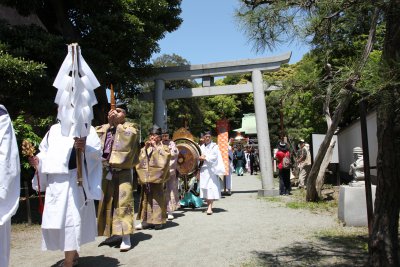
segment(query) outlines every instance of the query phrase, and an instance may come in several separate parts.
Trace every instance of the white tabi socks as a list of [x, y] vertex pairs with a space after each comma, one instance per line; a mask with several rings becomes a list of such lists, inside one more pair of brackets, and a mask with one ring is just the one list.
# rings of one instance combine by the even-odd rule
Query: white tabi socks
[[123, 235], [122, 237], [122, 241], [120, 246], [120, 250], [121, 252], [125, 252], [129, 250], [131, 248], [130, 235]]

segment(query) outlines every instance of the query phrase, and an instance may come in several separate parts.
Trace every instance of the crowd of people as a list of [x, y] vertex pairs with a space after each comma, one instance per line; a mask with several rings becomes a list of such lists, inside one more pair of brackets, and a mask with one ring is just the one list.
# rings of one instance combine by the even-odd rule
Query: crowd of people
[[[43, 138], [37, 155], [29, 157], [29, 163], [36, 171], [32, 181], [33, 190], [45, 192], [45, 203], [42, 218], [42, 250], [59, 250], [64, 252], [65, 256], [58, 266], [70, 267], [78, 265], [80, 248], [84, 244], [94, 241], [97, 235], [109, 237], [121, 236], [120, 252], [131, 250], [131, 235], [137, 230], [149, 228], [162, 229], [167, 220], [174, 219], [173, 212], [179, 209], [184, 200], [180, 198], [178, 190], [177, 163], [179, 152], [177, 146], [170, 138], [168, 130], [154, 125], [149, 131], [148, 140], [141, 146], [139, 142], [139, 134], [136, 125], [126, 121], [126, 105], [120, 104], [108, 112], [108, 123], [95, 128], [90, 126], [89, 134], [82, 138], [62, 135], [61, 123], [54, 124]], [[232, 188], [232, 172], [241, 177], [246, 172], [252, 175], [258, 173], [260, 164], [257, 150], [251, 147], [243, 148], [241, 144], [228, 148], [229, 172], [226, 171], [218, 145], [212, 141], [212, 131], [204, 130], [200, 144], [199, 171], [195, 177], [198, 181], [197, 192], [189, 198], [195, 198], [196, 206], [207, 205], [205, 212], [208, 216], [213, 214], [214, 201], [220, 199], [222, 190], [230, 196]], [[0, 104], [0, 172], [2, 176], [0, 180], [0, 225], [1, 243], [0, 266], [8, 266], [9, 257], [11, 218], [18, 208], [20, 175], [18, 149], [12, 124], [5, 107]], [[278, 161], [280, 188], [280, 195], [286, 195], [291, 193], [290, 172], [290, 153], [287, 143], [280, 142], [275, 157]], [[300, 141], [296, 159], [300, 168], [299, 187], [304, 187], [309, 167], [309, 153], [303, 139]], [[136, 219], [141, 222], [134, 226], [134, 214], [133, 181], [136, 177], [141, 187], [139, 208]], [[222, 186], [219, 176], [224, 176], [224, 182]], [[97, 216], [94, 201], [98, 201]], [[82, 171], [78, 167], [80, 160]]]
[[[82, 245], [94, 241], [96, 236], [121, 237], [120, 252], [131, 250], [131, 235], [137, 230], [149, 228], [162, 229], [168, 219], [174, 219], [173, 212], [180, 207], [180, 199], [178, 191], [177, 162], [179, 152], [174, 142], [170, 140], [168, 131], [155, 125], [150, 129], [148, 140], [141, 146], [139, 142], [139, 133], [135, 124], [126, 121], [126, 106], [118, 103], [116, 107], [108, 112], [108, 123], [95, 128], [91, 126], [86, 137], [63, 136], [60, 122], [52, 125], [40, 144], [38, 154], [29, 157], [29, 164], [36, 169], [32, 182], [32, 188], [38, 192], [45, 192], [45, 202], [42, 218], [42, 250], [59, 250], [64, 252], [64, 258], [57, 266], [69, 267], [78, 265], [80, 249]], [[20, 173], [19, 152], [11, 120], [4, 106], [0, 105], [0, 169], [1, 173], [0, 186], [0, 236], [1, 241], [0, 266], [9, 265], [11, 216], [15, 214], [18, 207], [20, 188]], [[206, 215], [212, 215], [214, 201], [221, 198], [221, 182], [217, 175], [225, 175], [225, 168], [218, 145], [212, 141], [211, 132], [207, 130], [203, 134], [204, 143], [200, 145], [201, 155], [199, 159], [201, 166], [198, 172], [199, 196], [207, 207], [205, 211]], [[139, 208], [136, 219], [141, 222], [134, 226], [134, 198], [133, 181], [136, 177], [141, 186]], [[229, 174], [225, 189], [231, 190], [231, 182]], [[94, 201], [98, 201], [97, 215]], [[81, 171], [78, 166], [81, 162]]]
[[277, 164], [279, 179], [279, 195], [290, 195], [292, 188], [291, 176], [293, 175], [298, 181], [298, 188], [305, 188], [307, 183], [307, 179], [309, 172], [311, 168], [311, 156], [308, 144], [302, 139], [300, 139], [298, 144], [297, 149], [293, 150], [294, 155], [291, 155], [290, 151], [289, 146], [286, 142], [280, 141], [277, 147], [277, 151], [275, 154], [275, 159], [277, 160]]
[[233, 156], [233, 161], [232, 163], [234, 167], [234, 172], [239, 176], [243, 176], [244, 173], [250, 173], [250, 175], [257, 175], [259, 170], [260, 163], [259, 159], [258, 150], [251, 146], [246, 146], [244, 150], [242, 144], [237, 144], [234, 149]]

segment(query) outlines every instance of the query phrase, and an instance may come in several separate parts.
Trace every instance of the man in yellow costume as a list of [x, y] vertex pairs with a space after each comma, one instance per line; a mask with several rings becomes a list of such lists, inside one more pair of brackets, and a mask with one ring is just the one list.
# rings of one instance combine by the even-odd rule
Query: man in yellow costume
[[166, 222], [167, 214], [164, 187], [165, 182], [169, 179], [170, 165], [170, 160], [171, 156], [169, 147], [161, 142], [161, 128], [155, 125], [150, 130], [149, 140], [145, 142], [145, 146], [141, 150], [139, 156], [139, 162], [136, 167], [139, 180], [142, 186], [141, 197], [137, 219], [143, 221], [135, 228], [139, 230], [151, 227], [154, 227], [156, 230], [161, 229]]
[[126, 105], [121, 103], [116, 105], [116, 110], [110, 110], [108, 114], [108, 123], [97, 127], [96, 130], [101, 141], [102, 147], [103, 171], [102, 187], [103, 195], [98, 207], [98, 234], [101, 236], [122, 236], [122, 241], [120, 247], [121, 252], [127, 251], [131, 248], [130, 235], [134, 233], [134, 207], [132, 177], [132, 170], [138, 161], [139, 144], [138, 139], [138, 131], [135, 124], [125, 121], [126, 113]]
[[174, 220], [173, 211], [177, 210], [180, 206], [179, 202], [178, 183], [179, 183], [178, 178], [176, 174], [177, 165], [177, 161], [179, 152], [176, 146], [175, 142], [169, 139], [169, 133], [168, 129], [162, 129], [162, 143], [169, 147], [171, 156], [170, 163], [170, 169], [169, 178], [167, 182], [166, 181], [165, 192], [166, 202], [168, 215], [167, 216], [168, 220]]

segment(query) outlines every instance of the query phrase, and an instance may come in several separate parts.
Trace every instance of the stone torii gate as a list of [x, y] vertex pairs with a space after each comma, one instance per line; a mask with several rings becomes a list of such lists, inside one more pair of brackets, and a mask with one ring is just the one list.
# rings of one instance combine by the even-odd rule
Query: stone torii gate
[[[270, 141], [267, 114], [264, 91], [280, 90], [275, 86], [269, 86], [263, 80], [262, 75], [262, 71], [275, 71], [279, 69], [281, 65], [289, 62], [292, 53], [290, 52], [278, 56], [263, 58], [242, 60], [195, 65], [188, 65], [173, 67], [156, 68], [156, 75], [146, 79], [146, 81], [155, 81], [155, 88], [154, 92], [145, 93], [140, 99], [154, 102], [153, 122], [166, 129], [167, 125], [167, 117], [166, 100], [172, 99], [198, 97], [218, 95], [253, 93], [256, 118], [257, 135], [259, 148], [260, 170], [262, 181], [262, 188], [258, 192], [258, 196], [269, 196], [278, 195], [278, 190], [273, 187], [273, 173]], [[246, 84], [236, 85], [214, 86], [214, 77], [246, 73], [252, 73], [252, 81]], [[203, 87], [197, 88], [186, 88], [175, 90], [165, 90], [165, 81], [170, 80], [179, 80], [196, 79], [201, 77]]]

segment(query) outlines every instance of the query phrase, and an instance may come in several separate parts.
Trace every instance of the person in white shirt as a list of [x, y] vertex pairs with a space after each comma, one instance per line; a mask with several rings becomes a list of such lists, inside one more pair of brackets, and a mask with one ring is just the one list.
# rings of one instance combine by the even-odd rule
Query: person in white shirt
[[[60, 262], [59, 266], [69, 267], [78, 265], [78, 252], [83, 244], [94, 241], [97, 235], [96, 218], [94, 200], [100, 200], [102, 195], [101, 187], [102, 171], [102, 163], [101, 158], [102, 154], [100, 140], [94, 128], [90, 126], [90, 134], [84, 138], [70, 137], [61, 135], [61, 123], [52, 126], [41, 142], [39, 149], [40, 153], [36, 156], [29, 158], [30, 164], [36, 168], [39, 173], [33, 178], [32, 186], [37, 192], [39, 188], [46, 191], [44, 210], [42, 220], [42, 250], [59, 250], [64, 251], [65, 257], [64, 261]], [[82, 161], [82, 169], [83, 183], [80, 187], [77, 182], [77, 150], [83, 150]]]
[[18, 148], [14, 131], [11, 120], [7, 111], [3, 105], [0, 105], [0, 266], [6, 267], [9, 265], [10, 247], [11, 217], [16, 213], [19, 204], [20, 186], [20, 165]]
[[225, 172], [225, 168], [223, 163], [221, 154], [217, 144], [213, 143], [211, 137], [211, 131], [207, 130], [204, 133], [204, 144], [200, 146], [202, 154], [199, 158], [199, 160], [204, 162], [200, 170], [200, 197], [206, 199], [207, 205], [207, 215], [211, 215], [213, 212], [213, 201], [221, 198], [221, 187], [218, 175], [223, 175]]

